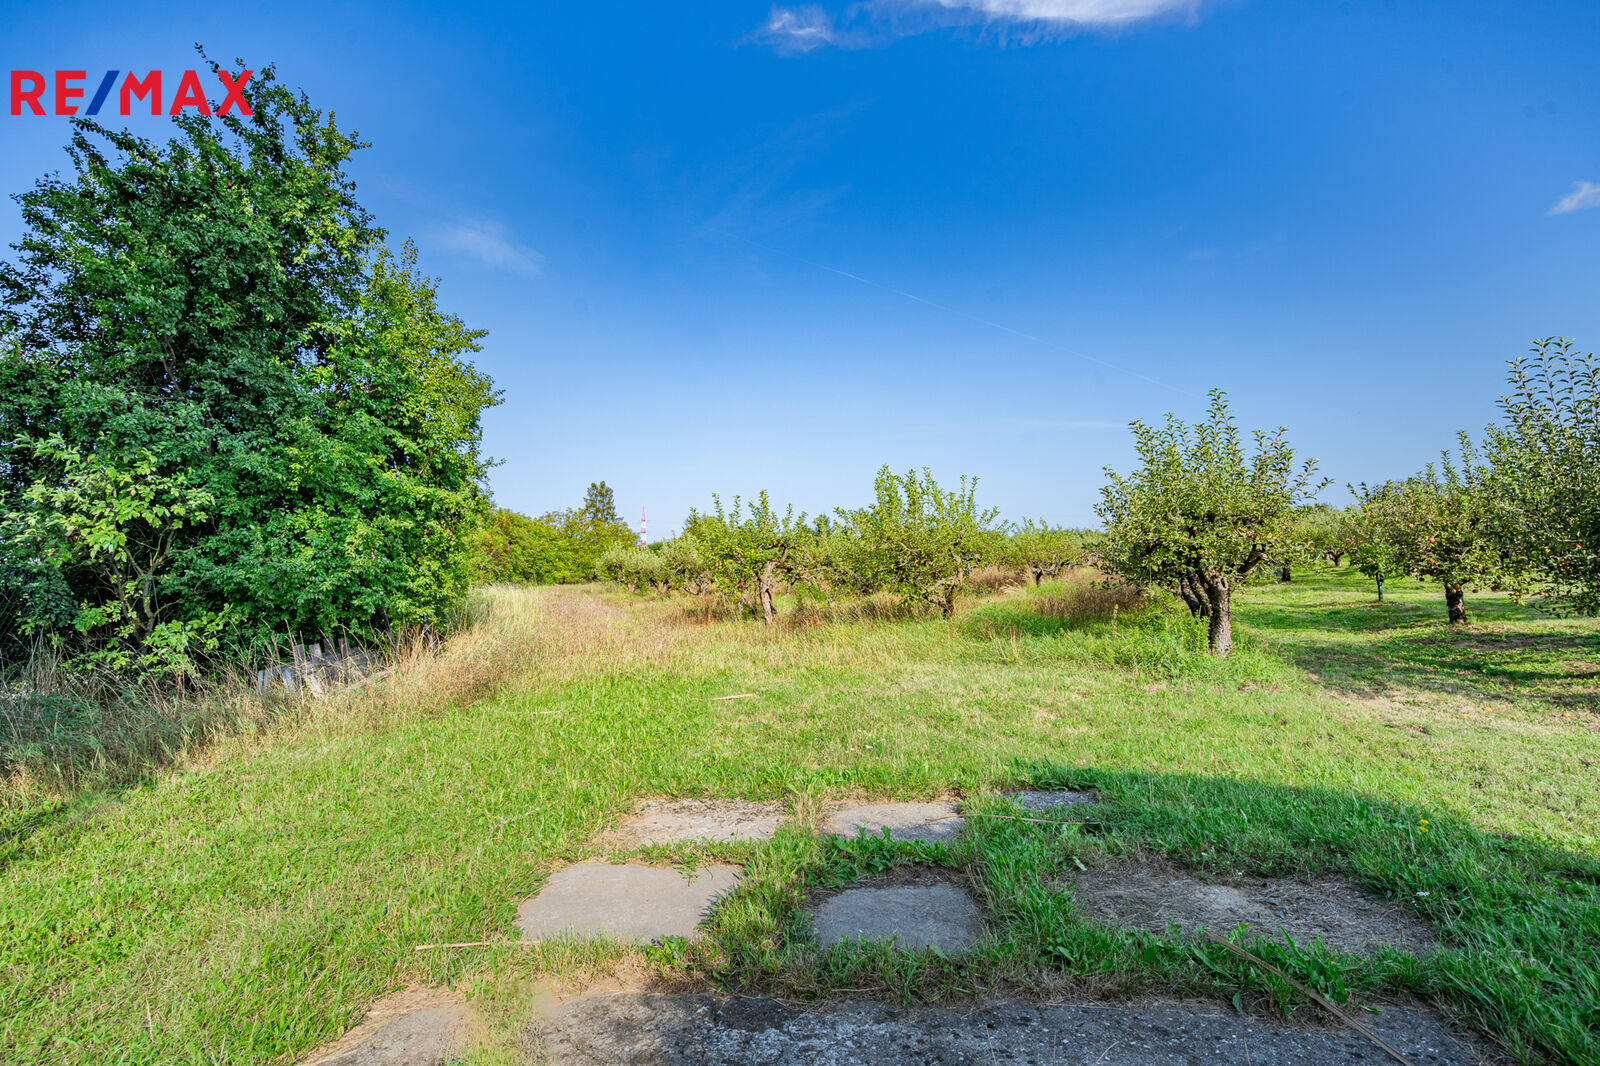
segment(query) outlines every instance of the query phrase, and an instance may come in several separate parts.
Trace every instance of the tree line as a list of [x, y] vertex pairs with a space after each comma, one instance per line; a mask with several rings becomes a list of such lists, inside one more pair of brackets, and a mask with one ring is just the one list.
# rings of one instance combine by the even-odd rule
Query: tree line
[[788, 591], [801, 599], [889, 593], [904, 604], [951, 617], [977, 569], [998, 563], [1026, 571], [1036, 582], [1088, 561], [1094, 534], [1030, 520], [1017, 525], [999, 523], [997, 510], [981, 508], [976, 500], [977, 479], [963, 477], [956, 487], [941, 486], [927, 469], [897, 473], [885, 465], [875, 476], [872, 502], [860, 508], [840, 508], [811, 520], [791, 507], [777, 508], [764, 491], [749, 501], [736, 496], [729, 504], [715, 494], [710, 512], [692, 512], [679, 536], [646, 548], [618, 545], [599, 555], [594, 575], [632, 589], [673, 591], [745, 609], [772, 625], [778, 618], [778, 594]]
[[1232, 597], [1240, 588], [1309, 561], [1349, 564], [1375, 579], [1380, 601], [1385, 581], [1409, 576], [1441, 587], [1450, 624], [1466, 622], [1466, 592], [1474, 586], [1502, 589], [1551, 611], [1600, 612], [1600, 363], [1561, 337], [1537, 341], [1528, 357], [1511, 360], [1501, 423], [1488, 427], [1481, 445], [1462, 433], [1456, 450], [1408, 478], [1350, 488], [1356, 502], [1344, 510], [1313, 501], [1331, 482], [1317, 476], [1317, 461], [1298, 459], [1284, 428], [1243, 434], [1221, 392], [1213, 392], [1206, 419], [1191, 425], [1170, 415], [1161, 423], [1132, 422], [1138, 468], [1126, 475], [1109, 468], [1097, 509], [1102, 531], [1070, 530], [1032, 521], [1007, 525], [977, 503], [975, 478], [945, 489], [928, 472], [879, 470], [871, 505], [808, 519], [773, 505], [766, 493], [691, 515], [679, 537], [645, 548], [618, 543], [597, 555], [595, 575], [637, 590], [678, 591], [739, 606], [773, 624], [780, 588], [800, 596], [887, 592], [950, 617], [976, 569], [993, 564], [1021, 568], [1037, 581], [1089, 562], [1109, 578], [1137, 587], [1168, 589], [1206, 628], [1210, 650], [1225, 657], [1233, 647]]
[[1100, 563], [1128, 581], [1170, 589], [1209, 625], [1211, 649], [1224, 656], [1231, 647], [1231, 595], [1260, 571], [1314, 558], [1338, 564], [1343, 558], [1376, 581], [1380, 601], [1385, 580], [1409, 577], [1441, 587], [1450, 624], [1467, 622], [1466, 594], [1472, 586], [1506, 590], [1547, 610], [1600, 613], [1600, 363], [1563, 337], [1536, 341], [1528, 356], [1511, 360], [1501, 422], [1487, 428], [1481, 444], [1461, 432], [1456, 449], [1410, 477], [1350, 488], [1356, 503], [1343, 511], [1308, 502], [1328, 482], [1315, 480], [1315, 461], [1297, 462], [1283, 430], [1255, 433], [1253, 446], [1245, 447], [1221, 393], [1214, 393], [1209, 418], [1191, 427], [1169, 417], [1164, 427], [1133, 423], [1141, 469], [1126, 477], [1110, 470], [1099, 511], [1107, 526]]
[[565, 584], [593, 580], [597, 560], [606, 550], [633, 543], [634, 535], [616, 512], [613, 490], [604, 480], [590, 484], [579, 507], [553, 511], [535, 518], [501, 508], [494, 509], [472, 536], [471, 545], [477, 556], [479, 579], [486, 582]]

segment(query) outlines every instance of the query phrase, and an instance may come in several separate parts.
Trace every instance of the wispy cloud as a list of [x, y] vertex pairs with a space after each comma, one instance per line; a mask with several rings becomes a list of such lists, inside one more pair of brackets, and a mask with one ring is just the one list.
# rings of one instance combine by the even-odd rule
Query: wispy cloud
[[833, 18], [826, 10], [815, 4], [789, 8], [775, 6], [771, 9], [767, 22], [752, 35], [754, 39], [787, 53], [802, 53], [837, 43]]
[[1600, 184], [1584, 181], [1577, 181], [1572, 184], [1572, 191], [1555, 204], [1549, 211], [1549, 215], [1558, 215], [1589, 208], [1600, 207]]
[[535, 250], [517, 241], [503, 224], [488, 219], [458, 219], [438, 226], [433, 235], [433, 241], [440, 249], [478, 262], [492, 269], [532, 276], [539, 275], [544, 258]]
[[[1047, 23], [1063, 23], [1089, 28], [1116, 27], [1179, 12], [1194, 13], [1200, 0], [931, 0], [933, 4], [948, 9], [973, 11], [990, 20]], [[920, 3], [930, 0], [915, 0]]]
[[749, 38], [787, 54], [807, 53], [823, 47], [855, 48], [881, 46], [896, 38], [915, 35], [949, 27], [979, 26], [1015, 43], [1030, 43], [1081, 32], [1117, 30], [1155, 19], [1182, 14], [1194, 18], [1204, 0], [868, 0], [852, 5], [837, 17], [816, 4], [790, 7], [773, 6], [765, 24]]
[[821, 112], [786, 125], [713, 172], [696, 175], [693, 182], [696, 190], [717, 196], [715, 208], [701, 224], [703, 231], [764, 233], [782, 230], [814, 218], [849, 193], [849, 186], [820, 187], [795, 184], [795, 173], [827, 145], [856, 113], [868, 105], [859, 102]]

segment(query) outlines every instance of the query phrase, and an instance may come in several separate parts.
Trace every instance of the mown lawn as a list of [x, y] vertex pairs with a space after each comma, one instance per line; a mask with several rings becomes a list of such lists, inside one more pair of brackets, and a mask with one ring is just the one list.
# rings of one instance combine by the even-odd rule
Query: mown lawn
[[[1249, 588], [1239, 609], [1242, 648], [1226, 663], [1208, 659], [1189, 620], [1165, 607], [1095, 616], [1059, 585], [979, 601], [952, 621], [821, 622], [769, 632], [745, 621], [696, 622], [679, 606], [590, 589], [492, 590], [480, 625], [415, 678], [320, 707], [263, 735], [220, 742], [207, 758], [136, 789], [7, 811], [0, 854], [0, 1060], [26, 1062], [286, 1062], [343, 1031], [376, 996], [410, 982], [464, 984], [509, 1027], [532, 978], [623, 963], [661, 977], [809, 997], [848, 987], [914, 1001], [995, 989], [1203, 994], [1259, 1011], [1293, 1008], [1296, 995], [1225, 952], [1173, 937], [1107, 931], [1081, 921], [1051, 881], [1077, 863], [1149, 852], [1198, 869], [1344, 874], [1438, 924], [1445, 948], [1423, 961], [1393, 952], [1365, 959], [1254, 941], [1255, 950], [1299, 979], [1338, 996], [1416, 995], [1436, 1001], [1525, 1060], [1600, 1061], [1600, 625], [1544, 618], [1494, 597], [1468, 597], [1483, 623], [1447, 635], [1441, 594], [1398, 585], [1380, 608], [1362, 578], [1342, 572]], [[827, 797], [969, 796], [973, 831], [956, 847], [825, 844], [797, 828], [760, 847], [652, 850], [655, 860], [738, 857], [749, 877], [702, 942], [646, 951], [488, 948], [415, 953], [414, 945], [508, 935], [516, 906], [551, 868], [596, 852], [595, 838], [638, 798], [660, 796], [783, 798], [806, 820]], [[802, 891], [916, 859], [964, 868], [992, 905], [995, 936], [969, 958], [815, 949], [796, 908]], [[985, 793], [1010, 783], [1096, 787], [1103, 800], [1079, 827], [982, 818], [1008, 809]], [[423, 698], [432, 689], [471, 692], [463, 674], [491, 687], [483, 699]]]

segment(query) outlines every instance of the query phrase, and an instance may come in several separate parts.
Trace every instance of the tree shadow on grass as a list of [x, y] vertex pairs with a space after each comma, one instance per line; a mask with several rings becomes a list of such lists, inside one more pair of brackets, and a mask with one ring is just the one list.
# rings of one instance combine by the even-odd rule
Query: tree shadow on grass
[[[1440, 946], [1417, 955], [1390, 948], [1343, 955], [1311, 941], [1285, 945], [1263, 929], [1232, 937], [1300, 981], [1337, 997], [1382, 1002], [1398, 997], [1439, 1004], [1525, 1061], [1600, 1062], [1600, 958], [1592, 949], [1600, 918], [1600, 859], [1543, 841], [1477, 830], [1467, 819], [1423, 806], [1333, 788], [1292, 786], [1203, 775], [1102, 769], [1038, 760], [1017, 760], [998, 784], [1008, 787], [1093, 790], [1097, 802], [1021, 819], [993, 797], [974, 797], [967, 809], [968, 833], [951, 852], [936, 852], [881, 840], [791, 841], [786, 858], [754, 863], [730, 910], [713, 914], [707, 935], [718, 947], [719, 981], [736, 992], [804, 997], [868, 993], [908, 1003], [937, 1001], [957, 990], [1073, 988], [1104, 995], [1106, 974], [1122, 989], [1238, 1003], [1241, 992], [1258, 1010], [1304, 1002], [1250, 962], [1196, 936], [1106, 924], [1080, 905], [1071, 883], [1091, 869], [1113, 874], [1119, 863], [1155, 859], [1205, 885], [1243, 876], [1291, 878], [1305, 894], [1334, 878], [1438, 931]], [[880, 877], [891, 865], [930, 864], [970, 870], [991, 915], [987, 947], [946, 959], [893, 951], [877, 966], [818, 967], [796, 883], [842, 883]], [[752, 932], [767, 946], [752, 951]]]
[[[1421, 690], [1478, 701], [1531, 700], [1600, 713], [1600, 632], [1524, 633], [1514, 628], [1514, 623], [1471, 624], [1452, 629], [1434, 621], [1394, 625], [1381, 630], [1363, 629], [1364, 640], [1339, 640], [1329, 632], [1297, 640], [1267, 638], [1285, 658], [1307, 672], [1321, 685], [1343, 695], [1365, 698], [1392, 696], [1407, 690]], [[1255, 629], [1262, 621], [1252, 613], [1249, 625]]]
[[1600, 957], [1593, 948], [1600, 924], [1600, 860], [1591, 855], [1512, 835], [1481, 832], [1463, 819], [1435, 810], [1335, 789], [1286, 786], [1208, 776], [1107, 770], [1021, 760], [1012, 767], [1017, 785], [1095, 790], [1101, 803], [1073, 809], [1091, 824], [1084, 827], [1112, 852], [1153, 851], [1176, 863], [1214, 877], [1244, 871], [1270, 876], [1340, 875], [1424, 918], [1441, 932], [1442, 948], [1394, 971], [1395, 991], [1446, 1002], [1464, 1019], [1492, 1035], [1514, 1053], [1574, 1064], [1600, 1061]]
[[88, 822], [98, 811], [121, 802], [124, 795], [139, 785], [131, 783], [87, 793], [68, 800], [57, 800], [13, 810], [0, 809], [0, 873], [16, 862], [35, 856], [34, 840], [41, 834], [49, 834]]

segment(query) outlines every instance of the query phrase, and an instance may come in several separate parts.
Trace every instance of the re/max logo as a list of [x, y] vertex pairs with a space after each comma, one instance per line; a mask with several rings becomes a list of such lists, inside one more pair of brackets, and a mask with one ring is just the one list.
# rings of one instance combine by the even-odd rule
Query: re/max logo
[[[148, 105], [152, 115], [178, 115], [186, 108], [192, 108], [202, 115], [226, 115], [236, 106], [240, 114], [250, 116], [253, 112], [242, 91], [254, 71], [244, 70], [236, 76], [225, 70], [214, 71], [227, 94], [214, 112], [205, 95], [199, 74], [193, 70], [183, 71], [171, 100], [170, 108], [163, 112], [163, 72], [158, 70], [146, 73], [142, 79], [130, 71], [117, 87], [121, 71], [107, 70], [86, 106], [80, 110], [77, 102], [86, 96], [87, 71], [58, 70], [53, 72], [53, 91], [50, 95], [54, 115], [98, 115], [113, 91], [117, 92], [120, 115], [130, 116], [135, 100]], [[20, 116], [25, 106], [36, 116], [48, 114], [43, 100], [52, 83], [41, 72], [13, 69], [10, 73], [10, 116]]]

